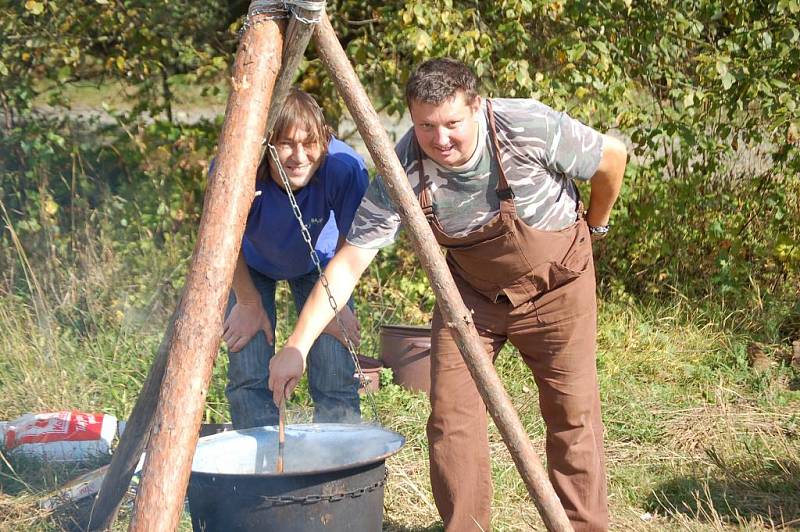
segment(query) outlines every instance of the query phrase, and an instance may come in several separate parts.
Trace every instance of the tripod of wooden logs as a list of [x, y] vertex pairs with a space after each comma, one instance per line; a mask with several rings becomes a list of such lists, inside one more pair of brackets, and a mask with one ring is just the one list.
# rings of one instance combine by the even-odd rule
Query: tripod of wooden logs
[[182, 509], [214, 361], [218, 352], [224, 312], [248, 212], [253, 198], [255, 173], [262, 153], [262, 142], [291, 85], [291, 81], [312, 35], [319, 55], [346, 104], [393, 201], [430, 280], [443, 316], [458, 344], [483, 399], [549, 531], [573, 530], [506, 392], [482, 346], [470, 314], [462, 300], [387, 135], [334, 32], [325, 11], [312, 11], [308, 2], [296, 2], [288, 22], [261, 8], [268, 4], [285, 5], [276, 1], [252, 0], [234, 63], [230, 92], [214, 170], [208, 182], [197, 239], [184, 290], [127, 425], [95, 503], [88, 529], [107, 530], [113, 523], [139, 457], [146, 447], [147, 455], [129, 529], [136, 532], [164, 532], [176, 530]]

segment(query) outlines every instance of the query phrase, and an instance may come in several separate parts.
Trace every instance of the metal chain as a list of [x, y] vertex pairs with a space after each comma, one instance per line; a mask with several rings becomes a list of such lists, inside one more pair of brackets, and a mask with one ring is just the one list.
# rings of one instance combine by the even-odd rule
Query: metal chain
[[302, 236], [310, 251], [310, 257], [317, 270], [320, 281], [326, 292], [329, 304], [332, 309], [345, 341], [345, 346], [348, 350], [353, 360], [359, 376], [359, 380], [365, 387], [365, 395], [373, 412], [373, 417], [376, 422], [380, 423], [377, 407], [371, 392], [367, 386], [367, 381], [357, 356], [355, 346], [348, 335], [339, 315], [338, 305], [330, 290], [329, 283], [323, 271], [319, 257], [314, 247], [311, 236], [302, 218], [302, 214], [297, 203], [287, 176], [278, 156], [276, 148], [273, 144], [269, 143], [267, 145], [271, 157], [276, 166], [285, 190], [288, 196], [295, 217], [299, 223]]
[[355, 498], [362, 496], [384, 486], [388, 477], [388, 468], [382, 479], [368, 486], [338, 493], [331, 494], [296, 496], [285, 495], [277, 496], [257, 496], [264, 502], [260, 505], [268, 508], [274, 506], [281, 506], [293, 504], [311, 504], [319, 502], [336, 502], [344, 499], [348, 497]]
[[[326, 6], [326, 1], [300, 0], [254, 0], [251, 4], [242, 26], [239, 31], [239, 39], [251, 27], [264, 22], [271, 20], [287, 19], [291, 16], [300, 22], [308, 25], [319, 23]], [[314, 18], [308, 18], [300, 16], [293, 7], [298, 7], [317, 14]]]
[[[326, 5], [326, 1], [300, 0], [289, 0], [286, 2], [292, 5], [291, 13], [292, 15], [297, 21], [308, 25], [317, 24], [321, 19]], [[293, 7], [297, 7], [317, 14], [314, 18], [308, 18], [300, 16]]]
[[270, 20], [286, 19], [289, 18], [289, 10], [285, 1], [281, 0], [254, 0], [251, 4], [242, 26], [239, 31], [238, 36], [240, 39], [246, 31], [251, 27]]

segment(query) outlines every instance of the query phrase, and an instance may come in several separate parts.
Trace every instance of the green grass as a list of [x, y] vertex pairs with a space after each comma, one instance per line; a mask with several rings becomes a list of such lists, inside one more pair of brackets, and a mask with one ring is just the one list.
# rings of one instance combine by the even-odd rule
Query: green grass
[[[96, 112], [100, 109], [119, 111], [129, 111], [136, 100], [135, 93], [137, 89], [133, 86], [117, 82], [85, 81], [76, 81], [65, 84], [51, 85], [43, 85], [35, 87], [38, 95], [34, 102], [37, 107], [52, 105], [58, 102], [68, 102], [69, 108], [76, 112], [92, 111]], [[169, 85], [172, 95], [172, 108], [175, 119], [192, 122], [199, 116], [213, 117], [224, 114], [228, 93], [228, 88], [224, 79], [214, 83], [188, 83], [181, 74], [170, 77]]]

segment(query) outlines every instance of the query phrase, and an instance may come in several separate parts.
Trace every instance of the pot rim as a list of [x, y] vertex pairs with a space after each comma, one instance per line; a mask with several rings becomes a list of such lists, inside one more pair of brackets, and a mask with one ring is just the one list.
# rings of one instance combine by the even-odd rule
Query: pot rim
[[[359, 468], [381, 462], [385, 462], [387, 458], [399, 452], [407, 440], [402, 434], [373, 423], [360, 423], [356, 424], [340, 423], [305, 423], [287, 425], [286, 430], [320, 432], [320, 429], [351, 429], [363, 430], [368, 429], [377, 430], [394, 435], [399, 443], [396, 448], [380, 455], [364, 460], [344, 465], [310, 471], [299, 471], [285, 472], [280, 474], [273, 472], [249, 473], [217, 473], [196, 471], [192, 468], [190, 474], [200, 478], [221, 477], [242, 478], [240, 477], [277, 478], [317, 475]], [[277, 434], [278, 427], [273, 425], [237, 430], [231, 430], [200, 438], [197, 445], [206, 444], [216, 439], [231, 438], [233, 434], [240, 435], [271, 429]], [[329, 430], [325, 432], [335, 432]]]

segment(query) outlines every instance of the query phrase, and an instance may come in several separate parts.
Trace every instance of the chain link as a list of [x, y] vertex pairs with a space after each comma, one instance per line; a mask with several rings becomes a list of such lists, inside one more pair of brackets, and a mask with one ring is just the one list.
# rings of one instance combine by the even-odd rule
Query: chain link
[[[293, 17], [300, 22], [307, 25], [316, 24], [320, 21], [326, 5], [326, 1], [292, 0], [254, 0], [251, 4], [242, 26], [239, 31], [239, 39], [251, 27], [270, 20], [274, 20], [287, 19]], [[314, 18], [308, 18], [300, 16], [294, 8], [295, 6], [316, 14]]]
[[310, 251], [310, 257], [318, 273], [320, 281], [326, 292], [329, 304], [332, 309], [345, 341], [345, 346], [348, 350], [353, 360], [358, 373], [360, 383], [365, 387], [365, 395], [372, 411], [374, 420], [380, 424], [377, 407], [373, 396], [367, 385], [367, 380], [359, 361], [354, 344], [348, 335], [339, 315], [338, 305], [330, 290], [329, 283], [323, 271], [319, 257], [314, 247], [311, 236], [303, 220], [301, 211], [297, 203], [287, 176], [278, 156], [276, 147], [268, 142], [267, 147], [271, 157], [276, 166], [296, 219], [299, 223], [302, 236]]
[[382, 479], [368, 486], [334, 494], [323, 494], [319, 495], [315, 494], [300, 496], [283, 495], [279, 496], [258, 496], [262, 501], [261, 506], [268, 508], [275, 506], [282, 506], [294, 504], [312, 504], [320, 502], [337, 502], [349, 497], [356, 498], [372, 492], [384, 486], [388, 477], [388, 468]]
[[239, 30], [238, 37], [241, 38], [247, 30], [251, 27], [267, 21], [285, 19], [289, 18], [289, 9], [286, 2], [279, 0], [271, 0], [259, 1], [257, 0], [252, 2], [241, 28]]

